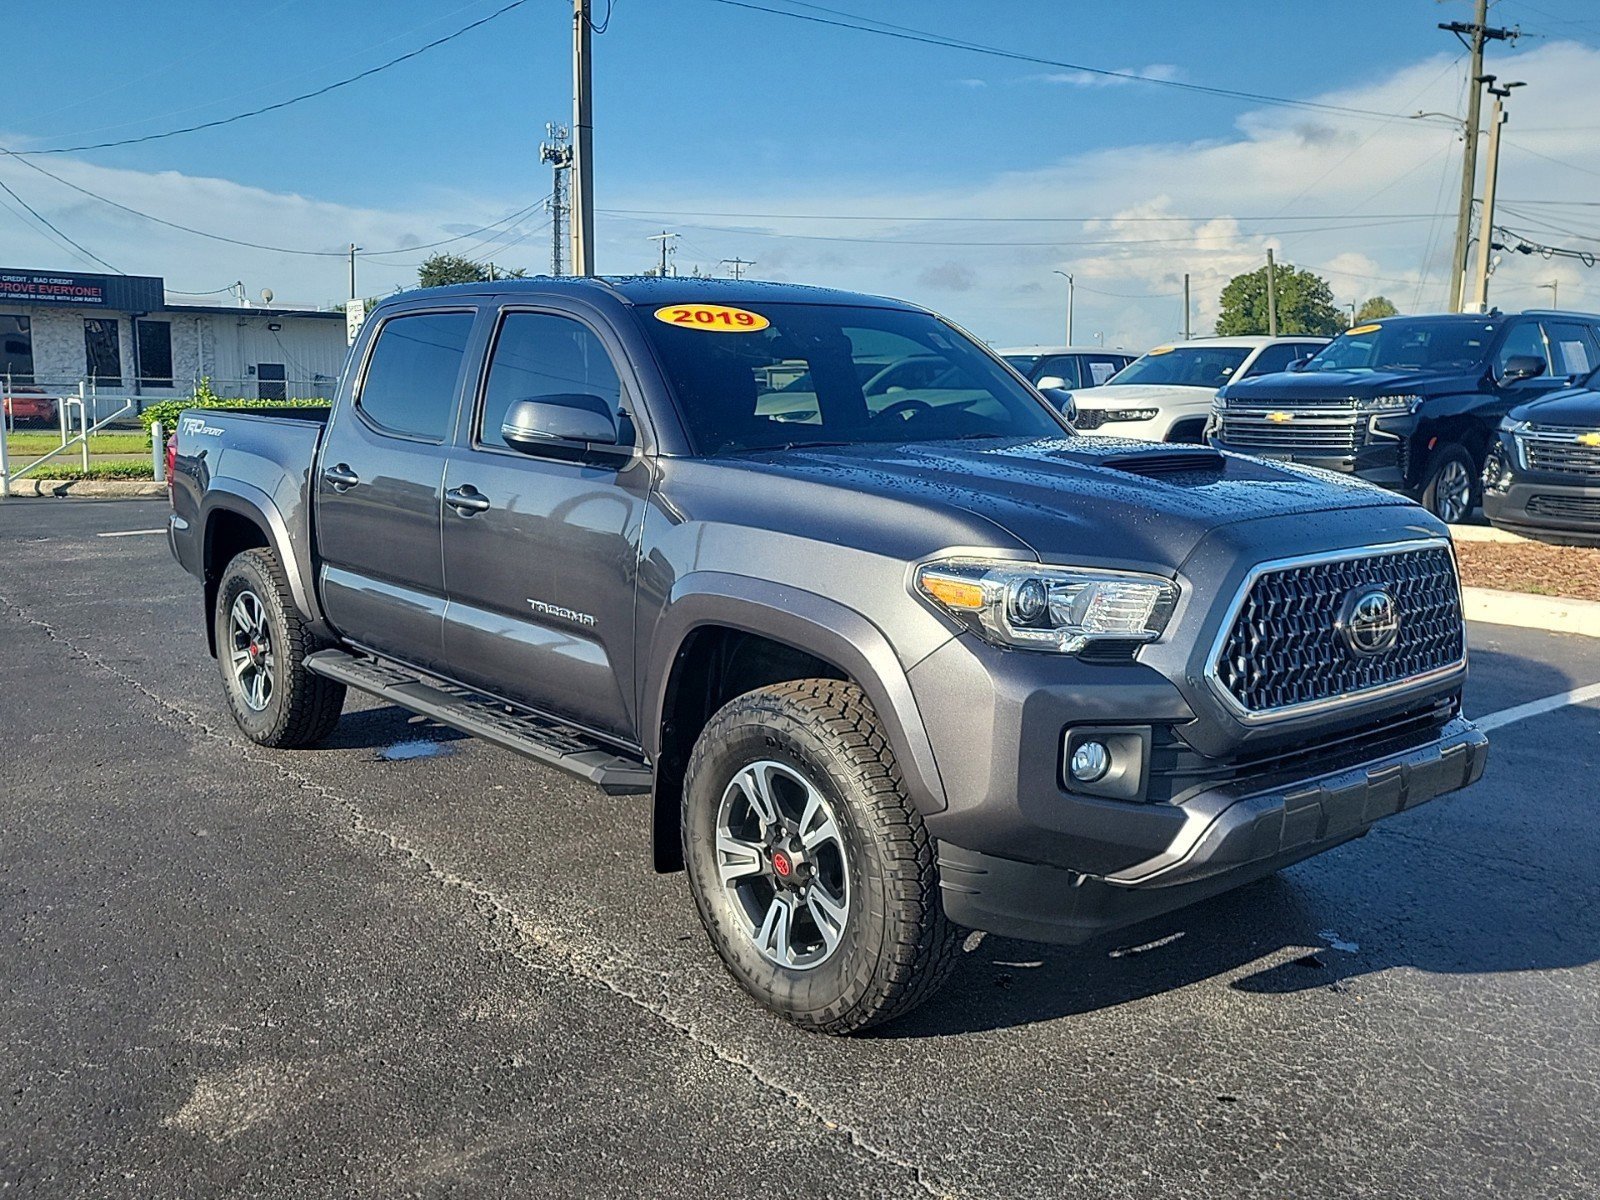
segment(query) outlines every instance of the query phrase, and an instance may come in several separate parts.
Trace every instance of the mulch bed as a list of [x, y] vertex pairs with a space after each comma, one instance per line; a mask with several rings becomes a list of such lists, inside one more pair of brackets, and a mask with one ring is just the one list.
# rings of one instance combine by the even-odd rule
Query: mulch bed
[[1456, 551], [1464, 585], [1552, 596], [1600, 601], [1600, 549], [1556, 546], [1535, 542], [1513, 543], [1456, 541]]

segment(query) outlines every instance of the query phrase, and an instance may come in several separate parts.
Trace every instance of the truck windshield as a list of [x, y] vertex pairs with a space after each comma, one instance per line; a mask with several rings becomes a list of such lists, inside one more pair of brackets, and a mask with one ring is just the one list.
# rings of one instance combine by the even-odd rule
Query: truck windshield
[[1130, 364], [1106, 382], [1106, 386], [1141, 384], [1196, 387], [1214, 390], [1226, 384], [1249, 355], [1250, 347], [1224, 346], [1177, 346], [1173, 347], [1158, 347]]
[[1308, 371], [1415, 371], [1472, 370], [1484, 365], [1498, 325], [1492, 321], [1455, 317], [1397, 319], [1357, 327], [1340, 335], [1309, 360], [1304, 369]]
[[972, 341], [932, 315], [904, 310], [772, 302], [750, 309], [687, 303], [643, 310], [641, 323], [655, 348], [697, 451], [709, 455], [801, 447], [980, 438], [1055, 437], [1070, 433], [1045, 403]]

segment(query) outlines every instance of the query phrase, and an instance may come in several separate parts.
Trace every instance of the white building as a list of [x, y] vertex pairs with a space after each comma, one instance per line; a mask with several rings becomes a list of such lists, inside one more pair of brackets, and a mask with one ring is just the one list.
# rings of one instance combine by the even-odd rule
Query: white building
[[93, 275], [0, 268], [0, 386], [74, 395], [81, 381], [102, 416], [131, 398], [136, 403], [189, 395], [202, 377], [222, 396], [270, 399], [331, 396], [346, 355], [345, 315], [339, 311], [168, 303], [160, 277]]

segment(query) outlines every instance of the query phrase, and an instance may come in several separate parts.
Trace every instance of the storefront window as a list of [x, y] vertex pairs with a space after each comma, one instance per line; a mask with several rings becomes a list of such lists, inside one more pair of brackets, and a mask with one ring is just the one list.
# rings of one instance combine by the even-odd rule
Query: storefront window
[[173, 382], [171, 323], [166, 321], [138, 320], [135, 324], [137, 342], [139, 378], [141, 385], [157, 387], [171, 387]]
[[115, 319], [99, 318], [87, 318], [85, 322], [85, 337], [87, 373], [98, 386], [122, 386], [122, 375], [118, 329], [118, 323]]
[[34, 370], [31, 337], [31, 321], [29, 317], [0, 315], [0, 382], [7, 380], [14, 384], [32, 383]]

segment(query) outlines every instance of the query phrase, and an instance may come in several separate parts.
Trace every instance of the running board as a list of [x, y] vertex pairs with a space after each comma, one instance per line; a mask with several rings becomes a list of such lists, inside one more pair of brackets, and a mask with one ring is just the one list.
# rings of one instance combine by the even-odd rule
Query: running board
[[652, 788], [652, 774], [648, 765], [601, 744], [577, 730], [515, 708], [469, 689], [429, 678], [383, 660], [356, 656], [340, 650], [323, 650], [306, 657], [305, 666], [310, 671], [431, 718], [450, 727], [589, 780], [611, 795], [646, 793]]

